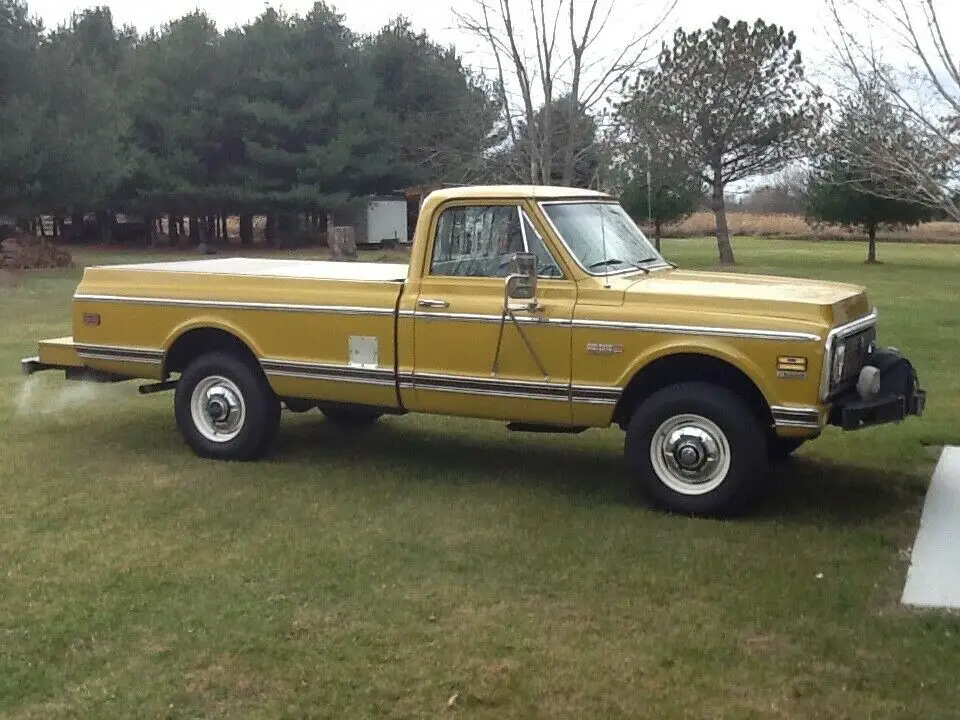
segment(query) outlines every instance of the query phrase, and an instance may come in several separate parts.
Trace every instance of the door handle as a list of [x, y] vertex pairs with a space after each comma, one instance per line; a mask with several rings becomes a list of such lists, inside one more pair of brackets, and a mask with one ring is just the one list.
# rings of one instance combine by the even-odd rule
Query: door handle
[[441, 299], [419, 299], [417, 304], [421, 307], [430, 308], [445, 308], [449, 306], [449, 302]]

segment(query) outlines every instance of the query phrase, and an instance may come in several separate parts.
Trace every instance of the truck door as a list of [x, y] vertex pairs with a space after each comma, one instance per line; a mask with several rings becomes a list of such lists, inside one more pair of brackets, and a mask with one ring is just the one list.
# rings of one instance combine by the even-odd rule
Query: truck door
[[[440, 212], [432, 227], [433, 239], [418, 288], [413, 312], [414, 340], [412, 386], [405, 394], [407, 408], [416, 411], [558, 425], [570, 424], [571, 326], [576, 297], [576, 283], [565, 277], [520, 202], [474, 201], [449, 205]], [[538, 309], [517, 311], [513, 319], [503, 314], [505, 282], [513, 253], [525, 250], [538, 254]]]

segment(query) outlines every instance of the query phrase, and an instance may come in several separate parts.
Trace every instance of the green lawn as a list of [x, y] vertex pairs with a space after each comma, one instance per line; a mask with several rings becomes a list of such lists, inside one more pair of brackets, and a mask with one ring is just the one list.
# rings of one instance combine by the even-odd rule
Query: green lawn
[[[259, 464], [231, 465], [200, 461], [187, 451], [174, 430], [171, 395], [139, 397], [131, 387], [74, 386], [53, 375], [23, 382], [18, 363], [39, 338], [69, 333], [68, 302], [78, 271], [0, 278], [0, 715], [6, 718], [234, 717], [707, 718], [958, 718], [960, 616], [907, 611], [897, 604], [937, 445], [960, 442], [960, 304], [960, 247], [880, 246], [881, 266], [864, 266], [865, 245], [736, 239], [739, 269], [866, 283], [880, 312], [881, 339], [908, 352], [930, 393], [928, 414], [919, 421], [847, 435], [831, 430], [780, 471], [762, 507], [749, 518], [731, 521], [694, 520], [663, 515], [631, 501], [622, 477], [622, 435], [617, 429], [559, 438], [510, 434], [497, 424], [419, 417], [389, 418], [367, 433], [347, 437], [326, 426], [319, 414], [286, 418], [277, 452]], [[685, 266], [710, 266], [716, 253], [710, 241], [666, 240], [665, 254]]]

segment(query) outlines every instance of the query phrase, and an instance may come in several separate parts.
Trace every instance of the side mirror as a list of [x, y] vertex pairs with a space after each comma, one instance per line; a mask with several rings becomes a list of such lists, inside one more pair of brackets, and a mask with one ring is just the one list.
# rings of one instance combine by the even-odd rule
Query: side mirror
[[536, 255], [532, 253], [518, 252], [513, 255], [511, 263], [511, 273], [506, 280], [506, 294], [509, 299], [532, 300], [536, 298], [538, 268]]

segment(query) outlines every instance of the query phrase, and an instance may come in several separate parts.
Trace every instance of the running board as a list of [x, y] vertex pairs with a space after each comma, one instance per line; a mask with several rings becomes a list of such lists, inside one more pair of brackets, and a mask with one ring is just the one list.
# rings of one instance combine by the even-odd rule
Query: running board
[[516, 422], [511, 422], [506, 426], [509, 431], [516, 432], [551, 434], [579, 434], [589, 429], [588, 426], [560, 426], [556, 425]]

